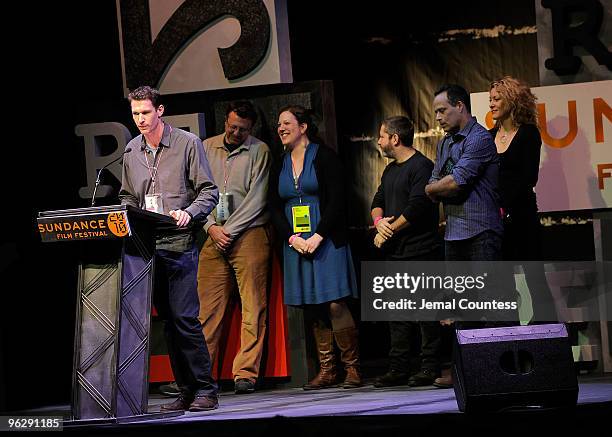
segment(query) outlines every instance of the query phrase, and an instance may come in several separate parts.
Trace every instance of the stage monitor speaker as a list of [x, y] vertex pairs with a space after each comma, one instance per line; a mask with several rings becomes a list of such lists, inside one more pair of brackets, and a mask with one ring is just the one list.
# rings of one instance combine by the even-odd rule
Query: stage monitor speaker
[[454, 388], [459, 410], [465, 412], [490, 412], [533, 407], [540, 408], [572, 407], [576, 405], [578, 394], [578, 385], [567, 330], [564, 324], [541, 325], [457, 330], [456, 335], [454, 364], [453, 368]]

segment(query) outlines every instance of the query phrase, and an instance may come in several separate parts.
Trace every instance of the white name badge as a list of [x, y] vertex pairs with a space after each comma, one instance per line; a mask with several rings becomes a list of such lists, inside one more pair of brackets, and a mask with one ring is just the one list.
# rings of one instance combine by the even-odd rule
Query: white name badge
[[163, 203], [161, 194], [152, 194], [150, 195], [145, 195], [145, 210], [153, 212], [163, 214]]
[[216, 220], [219, 225], [227, 221], [233, 211], [233, 197], [232, 193], [226, 193], [219, 193], [219, 202], [216, 209]]

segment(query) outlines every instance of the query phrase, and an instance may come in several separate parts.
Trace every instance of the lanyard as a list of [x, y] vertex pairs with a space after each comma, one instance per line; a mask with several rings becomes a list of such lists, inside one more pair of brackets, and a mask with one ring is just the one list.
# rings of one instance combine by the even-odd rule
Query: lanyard
[[[297, 175], [297, 173], [295, 169], [292, 157], [290, 156], [291, 163], [292, 167], [292, 174], [294, 183], [294, 187], [298, 194], [300, 205], [302, 202], [302, 195], [301, 184], [298, 178], [302, 175]], [[302, 167], [302, 171], [303, 173], [303, 169]]]
[[155, 154], [153, 165], [150, 165], [148, 159], [146, 150], [143, 150], [143, 152], [147, 166], [150, 176], [150, 186], [152, 186], [152, 192], [155, 193], [155, 186], [158, 169], [163, 154], [164, 148], [162, 148], [160, 152]]
[[[153, 194], [155, 194], [155, 183], [158, 169], [164, 149], [163, 147], [160, 152], [155, 154], [154, 159], [153, 166], [149, 165], [149, 163], [147, 155], [146, 150], [143, 150], [144, 155], [146, 163], [150, 176], [150, 180], [149, 185], [144, 193], [148, 193], [151, 186]], [[170, 135], [173, 129], [171, 125], [167, 125], [169, 129], [168, 134]], [[157, 149], [159, 151], [159, 145]]]
[[230, 159], [229, 155], [227, 156], [224, 168], [224, 180], [223, 193], [227, 192], [227, 185], [231, 172], [236, 156], [235, 156]]

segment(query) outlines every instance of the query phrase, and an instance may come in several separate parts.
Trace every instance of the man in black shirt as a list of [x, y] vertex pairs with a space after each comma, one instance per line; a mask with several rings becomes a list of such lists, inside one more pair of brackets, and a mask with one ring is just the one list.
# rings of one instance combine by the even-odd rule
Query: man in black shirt
[[[438, 223], [439, 215], [437, 206], [425, 195], [424, 188], [430, 177], [434, 165], [430, 160], [412, 147], [414, 129], [411, 121], [402, 115], [384, 119], [380, 129], [378, 143], [386, 157], [394, 159], [384, 170], [379, 188], [372, 202], [371, 213], [377, 232], [374, 241], [375, 246], [382, 250], [387, 260], [437, 261], [442, 259], [441, 242], [438, 233]], [[390, 322], [391, 348], [389, 353], [390, 368], [387, 373], [376, 380], [375, 387], [383, 387], [407, 384], [411, 386], [431, 385], [439, 372], [440, 326], [438, 322], [403, 322]], [[421, 354], [420, 371], [410, 377], [411, 346], [414, 337], [418, 335], [417, 326], [421, 330]]]

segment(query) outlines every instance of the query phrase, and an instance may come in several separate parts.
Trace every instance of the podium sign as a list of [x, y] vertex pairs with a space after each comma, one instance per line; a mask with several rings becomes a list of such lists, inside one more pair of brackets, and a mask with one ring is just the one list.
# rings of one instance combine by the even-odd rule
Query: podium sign
[[[118, 211], [114, 209], [107, 212], [92, 211], [88, 213], [75, 214], [74, 210], [54, 211], [53, 215], [41, 216], [37, 219], [39, 232], [43, 242], [71, 241], [95, 239], [107, 239], [122, 238], [131, 235], [127, 211]], [[95, 208], [86, 208], [82, 211], [95, 210]]]
[[77, 289], [77, 308], [73, 367], [72, 416], [73, 420], [116, 420], [141, 416], [148, 414], [148, 378], [151, 305], [154, 277], [155, 234], [160, 229], [176, 228], [174, 220], [170, 217], [122, 205], [41, 212], [38, 218], [38, 226], [43, 242], [67, 242], [74, 245], [75, 252], [79, 254], [79, 271]]

